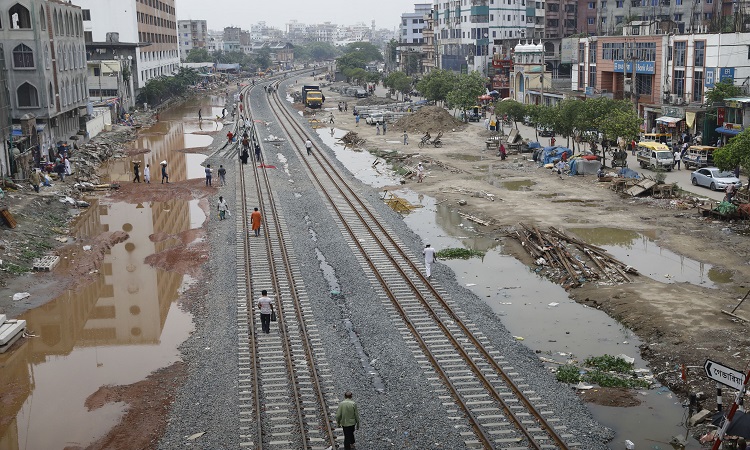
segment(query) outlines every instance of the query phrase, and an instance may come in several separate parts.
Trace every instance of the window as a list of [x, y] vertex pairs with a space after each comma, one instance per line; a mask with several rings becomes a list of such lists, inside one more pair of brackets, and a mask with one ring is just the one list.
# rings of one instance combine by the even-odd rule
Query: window
[[617, 0], [616, 3], [616, 8], [623, 8], [624, 4], [624, 1], [622, 0]]
[[684, 67], [686, 58], [686, 42], [674, 42], [674, 67]]
[[17, 99], [19, 107], [37, 107], [39, 106], [37, 90], [36, 88], [27, 82], [24, 82], [17, 90]]
[[46, 30], [46, 16], [45, 11], [43, 6], [41, 6], [40, 9], [40, 22], [41, 28], [42, 30]]
[[622, 24], [624, 19], [624, 16], [615, 16], [615, 24]]
[[595, 9], [595, 2], [588, 2], [588, 9], [591, 10]]
[[652, 95], [652, 86], [653, 76], [649, 74], [636, 74], [636, 93], [644, 95]]
[[607, 1], [601, 1], [601, 8], [604, 9], [605, 9], [607, 5]]
[[712, 20], [713, 16], [713, 13], [705, 13], [704, 15], [704, 19], [707, 20]]
[[694, 60], [694, 67], [704, 67], [705, 51], [705, 41], [695, 41]]
[[588, 86], [594, 88], [596, 87], [596, 66], [589, 66], [589, 82]]
[[685, 74], [684, 70], [675, 70], [674, 73], [673, 91], [676, 96], [681, 97], [684, 95], [685, 89], [684, 82]]
[[683, 0], [675, 0], [675, 5], [679, 6], [683, 4]]
[[698, 102], [702, 102], [703, 84], [703, 72], [699, 71], [695, 71], [693, 79], [694, 80], [693, 87], [693, 94], [692, 92], [693, 101]]
[[683, 19], [683, 14], [675, 14], [674, 17], [675, 22], [681, 22]]
[[11, 7], [9, 11], [10, 27], [12, 29], [31, 29], [31, 18], [29, 10], [21, 4], [17, 3]]
[[13, 67], [17, 69], [23, 69], [34, 68], [34, 60], [33, 53], [32, 49], [22, 43], [13, 49]]
[[595, 64], [597, 61], [596, 57], [597, 51], [597, 43], [595, 42], [591, 42], [589, 48], [589, 63]]
[[90, 10], [88, 9], [82, 9], [82, 16], [84, 21], [90, 21], [91, 19]]
[[585, 60], [585, 44], [581, 43], [579, 43], [578, 59], [578, 63], [579, 62], [583, 63]]
[[91, 31], [84, 31], [84, 38], [85, 42], [93, 42], [93, 36]]
[[595, 18], [591, 17], [590, 16], [587, 20], [587, 24], [590, 25], [594, 25], [595, 23]]

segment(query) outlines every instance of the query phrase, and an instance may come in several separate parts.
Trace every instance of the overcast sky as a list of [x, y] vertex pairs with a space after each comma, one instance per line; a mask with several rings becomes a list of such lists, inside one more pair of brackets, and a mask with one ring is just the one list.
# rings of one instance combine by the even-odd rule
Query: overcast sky
[[392, 30], [400, 22], [400, 15], [404, 12], [414, 12], [414, 3], [431, 3], [431, 0], [421, 2], [412, 0], [380, 0], [368, 2], [356, 0], [189, 0], [176, 0], [176, 12], [178, 20], [207, 20], [208, 29], [220, 30], [227, 26], [236, 26], [246, 29], [252, 24], [262, 21], [284, 30], [286, 23], [293, 19], [305, 24], [330, 22], [340, 25], [350, 25], [363, 21], [369, 26], [374, 19], [377, 28], [385, 28]]

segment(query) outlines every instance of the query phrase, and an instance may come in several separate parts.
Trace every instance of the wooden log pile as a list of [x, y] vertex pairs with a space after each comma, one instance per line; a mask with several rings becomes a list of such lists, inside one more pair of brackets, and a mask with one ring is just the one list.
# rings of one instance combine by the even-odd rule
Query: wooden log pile
[[365, 139], [359, 137], [356, 132], [349, 131], [342, 137], [338, 139], [343, 143], [345, 147], [349, 147], [353, 148], [365, 144]]
[[521, 223], [514, 236], [534, 259], [538, 267], [538, 272], [560, 284], [566, 289], [577, 287], [586, 282], [598, 282], [615, 284], [633, 282], [629, 274], [639, 275], [636, 270], [616, 259], [600, 247], [594, 246], [568, 235], [565, 232], [552, 227], [544, 232], [535, 226]]

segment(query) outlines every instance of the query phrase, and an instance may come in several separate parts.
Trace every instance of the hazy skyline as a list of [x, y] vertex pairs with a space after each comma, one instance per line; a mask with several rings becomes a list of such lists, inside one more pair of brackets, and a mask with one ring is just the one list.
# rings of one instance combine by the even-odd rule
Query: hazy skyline
[[286, 29], [285, 24], [292, 20], [307, 24], [330, 22], [339, 25], [352, 25], [358, 22], [363, 22], [369, 26], [374, 19], [376, 28], [386, 28], [390, 30], [399, 25], [401, 13], [414, 12], [414, 3], [431, 3], [431, 1], [393, 0], [381, 0], [371, 3], [342, 0], [327, 0], [319, 2], [312, 2], [308, 0], [278, 0], [267, 3], [255, 0], [221, 0], [217, 1], [197, 0], [176, 0], [176, 14], [178, 20], [206, 20], [209, 30], [220, 30], [228, 26], [234, 26], [246, 29], [252, 24], [263, 21], [282, 30]]

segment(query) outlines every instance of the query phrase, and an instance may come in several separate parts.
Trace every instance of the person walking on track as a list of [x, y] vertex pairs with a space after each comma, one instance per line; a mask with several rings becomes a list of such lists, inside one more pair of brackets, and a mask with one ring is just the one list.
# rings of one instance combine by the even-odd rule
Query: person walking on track
[[222, 198], [224, 197], [220, 195], [218, 205], [219, 218], [220, 220], [224, 220], [229, 210], [227, 202]]
[[218, 168], [218, 173], [220, 181], [220, 185], [223, 186], [227, 185], [226, 184], [226, 178], [225, 180], [226, 173], [226, 169], [222, 167], [224, 166], [222, 165], [221, 164], [219, 170]]
[[260, 162], [261, 156], [261, 148], [260, 144], [256, 142], [255, 145], [255, 156], [256, 162]]
[[169, 177], [167, 171], [167, 161], [165, 160], [161, 162], [161, 166], [162, 184], [166, 181], [167, 185], [169, 182]]
[[262, 295], [258, 300], [257, 305], [260, 311], [261, 323], [263, 333], [270, 334], [270, 329], [271, 315], [273, 312], [273, 302], [267, 295], [267, 290], [262, 290], [261, 295]]
[[144, 176], [144, 181], [149, 184], [150, 184], [150, 165], [146, 163], [146, 167], [145, 167], [143, 172]]
[[133, 165], [134, 177], [133, 181], [135, 184], [136, 180], [139, 184], [141, 182], [140, 175], [140, 162], [138, 161], [133, 161]]
[[351, 391], [347, 391], [344, 396], [346, 397], [339, 405], [336, 414], [336, 418], [337, 424], [343, 428], [344, 440], [344, 450], [350, 450], [354, 448], [355, 441], [354, 430], [359, 430], [360, 424], [360, 419], [357, 405], [353, 399], [353, 395]]
[[307, 150], [307, 154], [310, 155], [312, 154], [312, 147], [313, 145], [310, 139], [308, 138], [305, 142], [305, 146]]
[[206, 181], [205, 179], [206, 186], [212, 186], [212, 171], [211, 166], [212, 165], [208, 164], [205, 169], [205, 175]]
[[257, 238], [260, 234], [260, 228], [262, 220], [261, 214], [256, 206], [250, 216], [251, 224], [251, 228]]
[[435, 250], [430, 244], [426, 244], [425, 249], [424, 247], [423, 253], [425, 260], [426, 275], [428, 279], [431, 277], [431, 273], [432, 265], [437, 259]]

